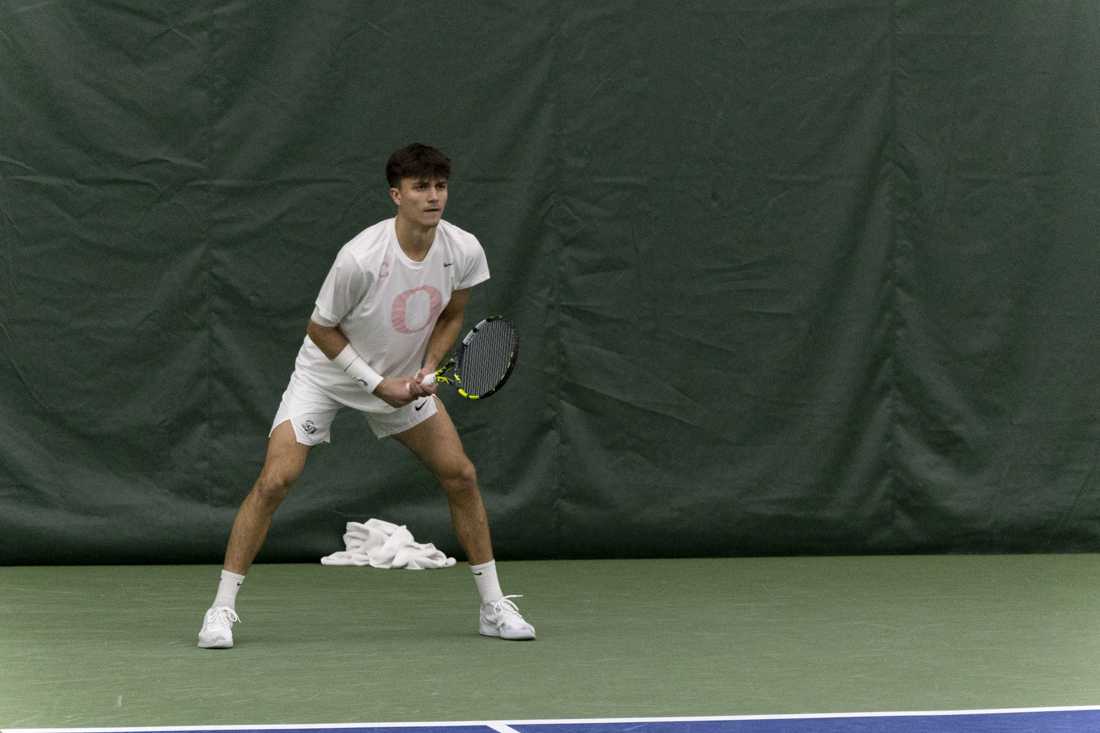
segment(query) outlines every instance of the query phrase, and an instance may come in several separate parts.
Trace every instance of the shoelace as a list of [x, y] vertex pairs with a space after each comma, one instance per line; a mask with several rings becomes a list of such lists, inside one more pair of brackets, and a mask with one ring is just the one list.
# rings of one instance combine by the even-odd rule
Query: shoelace
[[517, 606], [511, 599], [516, 598], [522, 598], [522, 595], [509, 595], [501, 598], [501, 599], [490, 604], [491, 609], [497, 614], [503, 617], [513, 617], [508, 620], [511, 620], [526, 623], [522, 617]]
[[241, 621], [235, 610], [228, 607], [217, 607], [210, 615], [210, 621], [216, 621], [221, 620], [228, 624]]

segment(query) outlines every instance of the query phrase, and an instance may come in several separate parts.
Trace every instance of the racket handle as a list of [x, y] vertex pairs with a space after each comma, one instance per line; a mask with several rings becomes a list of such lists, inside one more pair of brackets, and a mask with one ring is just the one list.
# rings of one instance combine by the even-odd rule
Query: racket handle
[[433, 373], [429, 373], [423, 377], [421, 381], [421, 386], [428, 387], [435, 383], [436, 379], [436, 375]]

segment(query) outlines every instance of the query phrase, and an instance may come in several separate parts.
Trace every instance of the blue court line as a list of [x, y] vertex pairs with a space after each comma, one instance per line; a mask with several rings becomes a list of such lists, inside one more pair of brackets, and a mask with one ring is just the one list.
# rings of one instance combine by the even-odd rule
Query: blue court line
[[569, 720], [435, 722], [431, 723], [379, 723], [319, 725], [133, 727], [129, 728], [68, 728], [0, 729], [0, 733], [272, 733], [394, 733], [397, 728], [403, 733], [1079, 733], [1100, 732], [1100, 707], [1077, 707], [967, 711], [872, 713], [811, 715], [777, 715], [679, 718], [582, 719]]
[[938, 715], [812, 717], [808, 718], [766, 718], [712, 721], [533, 725], [516, 724], [511, 726], [519, 733], [1082, 733], [1100, 730], [1100, 710], [1063, 711]]

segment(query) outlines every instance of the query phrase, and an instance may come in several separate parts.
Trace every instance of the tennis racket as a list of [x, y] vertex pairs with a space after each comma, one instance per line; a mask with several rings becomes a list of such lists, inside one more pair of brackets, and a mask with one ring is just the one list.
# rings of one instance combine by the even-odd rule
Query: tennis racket
[[518, 358], [519, 344], [518, 335], [512, 323], [501, 316], [491, 316], [477, 323], [463, 338], [451, 358], [432, 374], [426, 375], [421, 382], [426, 386], [435, 383], [455, 386], [459, 395], [467, 399], [484, 399], [496, 393], [510, 377]]

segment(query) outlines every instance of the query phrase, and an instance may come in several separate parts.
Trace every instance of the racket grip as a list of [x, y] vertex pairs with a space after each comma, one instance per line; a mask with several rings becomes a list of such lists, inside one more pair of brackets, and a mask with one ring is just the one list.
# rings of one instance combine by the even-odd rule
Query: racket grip
[[428, 387], [435, 383], [436, 379], [436, 375], [433, 373], [429, 373], [423, 377], [421, 381], [421, 386]]

